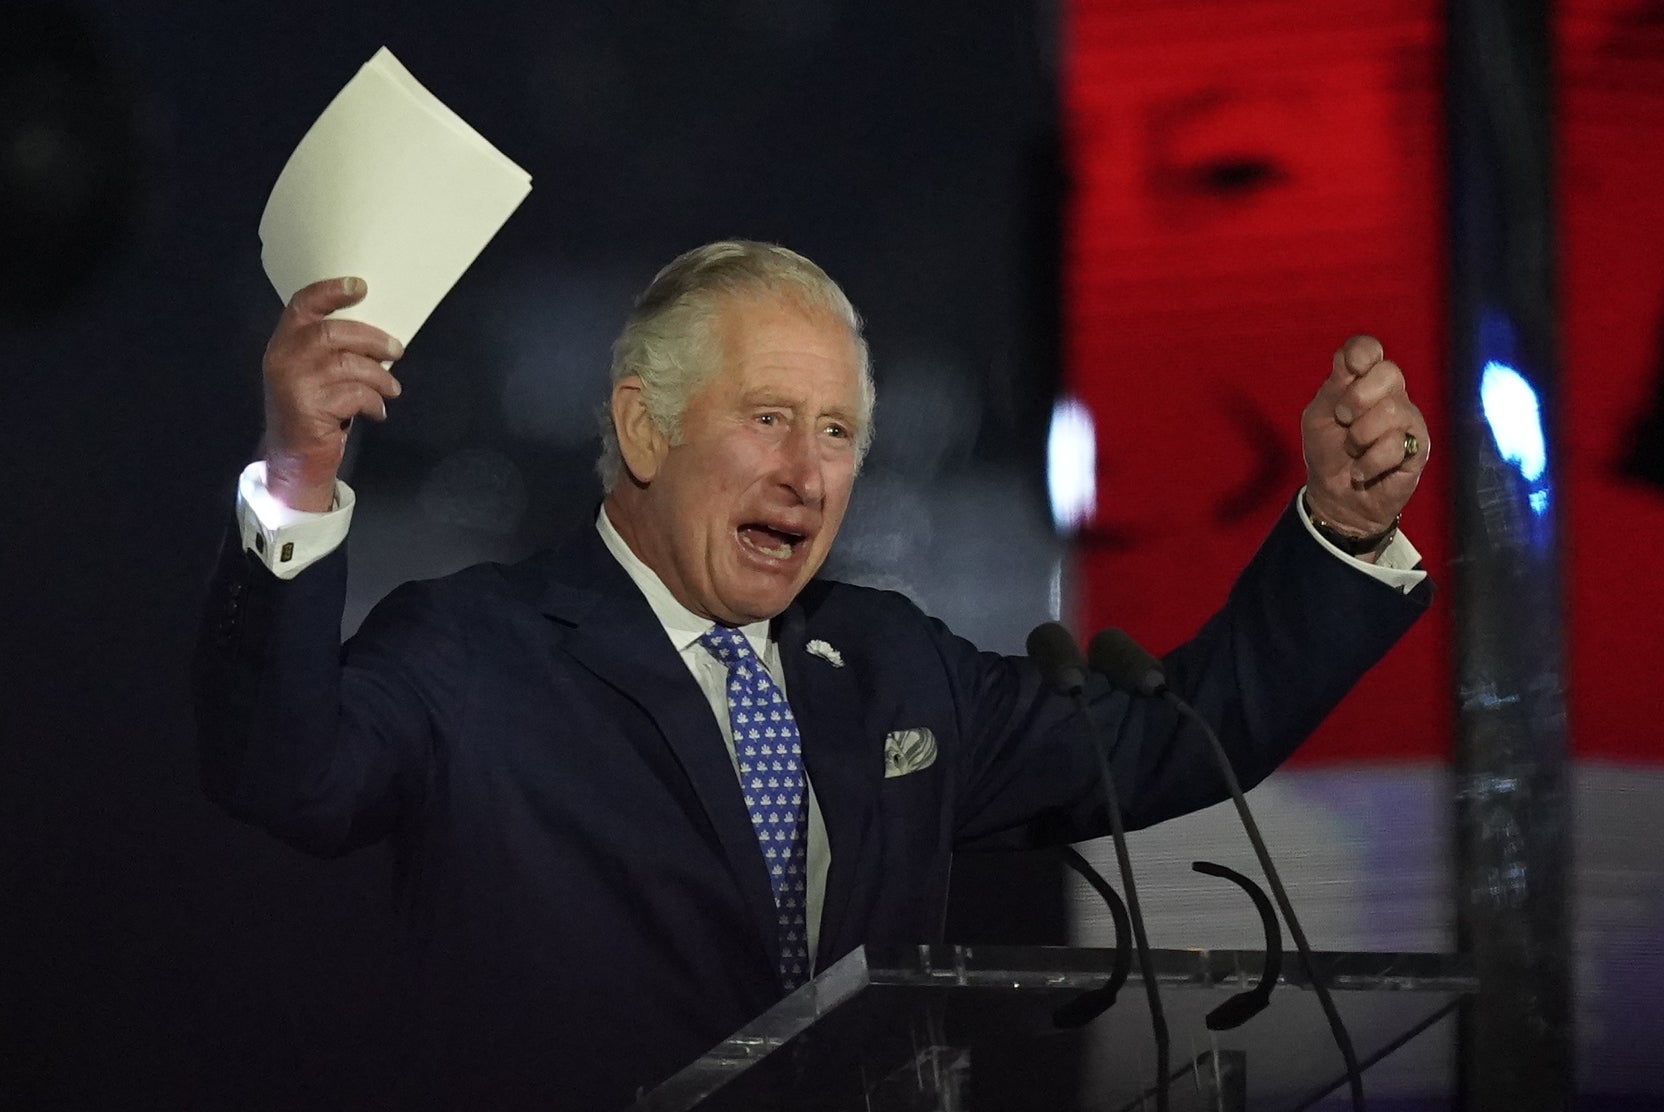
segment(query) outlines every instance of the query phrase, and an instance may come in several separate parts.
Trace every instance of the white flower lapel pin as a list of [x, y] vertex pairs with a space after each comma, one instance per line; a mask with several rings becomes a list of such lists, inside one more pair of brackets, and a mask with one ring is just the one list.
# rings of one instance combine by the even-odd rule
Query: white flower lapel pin
[[840, 653], [824, 640], [815, 639], [808, 642], [806, 648], [810, 654], [824, 659], [834, 667], [841, 668], [845, 665]]

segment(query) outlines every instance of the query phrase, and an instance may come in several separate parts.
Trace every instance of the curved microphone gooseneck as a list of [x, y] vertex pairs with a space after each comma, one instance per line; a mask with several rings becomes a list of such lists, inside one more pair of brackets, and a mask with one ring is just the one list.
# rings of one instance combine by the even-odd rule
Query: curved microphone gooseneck
[[1113, 1005], [1130, 972], [1132, 953], [1130, 918], [1124, 902], [1098, 871], [1073, 846], [1064, 846], [1059, 852], [1062, 859], [1093, 888], [1104, 901], [1111, 915], [1115, 933], [1116, 951], [1111, 973], [1103, 985], [1083, 992], [1056, 1008], [1053, 1013], [1054, 1025], [1065, 1030], [1085, 1026]]
[[1127, 847], [1121, 809], [1103, 746], [1099, 742], [1084, 694], [1086, 673], [1085, 660], [1072, 634], [1055, 621], [1036, 626], [1027, 639], [1028, 656], [1037, 664], [1046, 683], [1056, 692], [1073, 699], [1077, 714], [1086, 724], [1089, 742], [1099, 763], [1100, 781], [1109, 815], [1112, 837], [1125, 891], [1131, 926], [1149, 1006], [1157, 1057], [1156, 1112], [1169, 1112], [1169, 1089], [1170, 1039]]
[[1093, 638], [1089, 651], [1091, 669], [1105, 676], [1115, 688], [1141, 695], [1162, 699], [1203, 730], [1241, 820], [1301, 958], [1302, 964], [1322, 1007], [1346, 1067], [1354, 1112], [1365, 1112], [1361, 1073], [1352, 1043], [1327, 987], [1317, 973], [1307, 940], [1246, 802], [1229, 758], [1211, 725], [1185, 701], [1169, 690], [1160, 663], [1127, 634], [1119, 629], [1104, 629]]
[[1261, 919], [1264, 936], [1264, 958], [1261, 976], [1253, 988], [1234, 995], [1208, 1013], [1203, 1021], [1209, 1031], [1229, 1030], [1238, 1027], [1269, 1006], [1271, 995], [1281, 975], [1283, 953], [1280, 930], [1275, 910], [1264, 892], [1248, 877], [1223, 865], [1204, 861], [1194, 861], [1191, 866], [1196, 872], [1232, 881], [1250, 897]]

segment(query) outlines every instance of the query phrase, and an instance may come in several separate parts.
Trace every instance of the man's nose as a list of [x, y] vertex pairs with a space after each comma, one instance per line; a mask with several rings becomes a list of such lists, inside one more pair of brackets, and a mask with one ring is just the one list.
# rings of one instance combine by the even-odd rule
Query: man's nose
[[817, 506], [824, 496], [824, 480], [818, 446], [813, 428], [800, 425], [795, 428], [782, 446], [784, 475], [784, 481], [804, 504]]

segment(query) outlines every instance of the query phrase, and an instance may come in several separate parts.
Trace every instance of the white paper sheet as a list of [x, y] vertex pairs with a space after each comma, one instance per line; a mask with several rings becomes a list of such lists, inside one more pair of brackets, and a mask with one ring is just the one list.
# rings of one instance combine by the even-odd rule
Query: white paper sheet
[[300, 288], [323, 278], [357, 276], [368, 282], [368, 297], [337, 315], [371, 323], [407, 343], [531, 189], [531, 178], [428, 91], [383, 46], [326, 107], [291, 155], [270, 195], [259, 226], [264, 269], [284, 303]]

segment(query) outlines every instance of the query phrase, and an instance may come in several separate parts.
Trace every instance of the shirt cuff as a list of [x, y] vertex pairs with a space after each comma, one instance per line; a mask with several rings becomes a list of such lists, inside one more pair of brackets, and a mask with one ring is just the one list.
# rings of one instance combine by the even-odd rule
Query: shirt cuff
[[1398, 531], [1378, 556], [1375, 563], [1371, 564], [1346, 554], [1327, 540], [1316, 530], [1304, 508], [1304, 486], [1295, 497], [1295, 509], [1309, 534], [1335, 557], [1351, 564], [1361, 571], [1407, 595], [1426, 578], [1428, 573], [1416, 567], [1422, 560], [1421, 556], [1402, 530]]
[[237, 507], [238, 524], [244, 550], [253, 552], [279, 579], [291, 579], [307, 567], [333, 552], [346, 539], [355, 503], [355, 493], [343, 482], [336, 480], [332, 510], [322, 512], [299, 511], [285, 505], [269, 492], [266, 483], [266, 463], [257, 461], [248, 465], [239, 477]]

